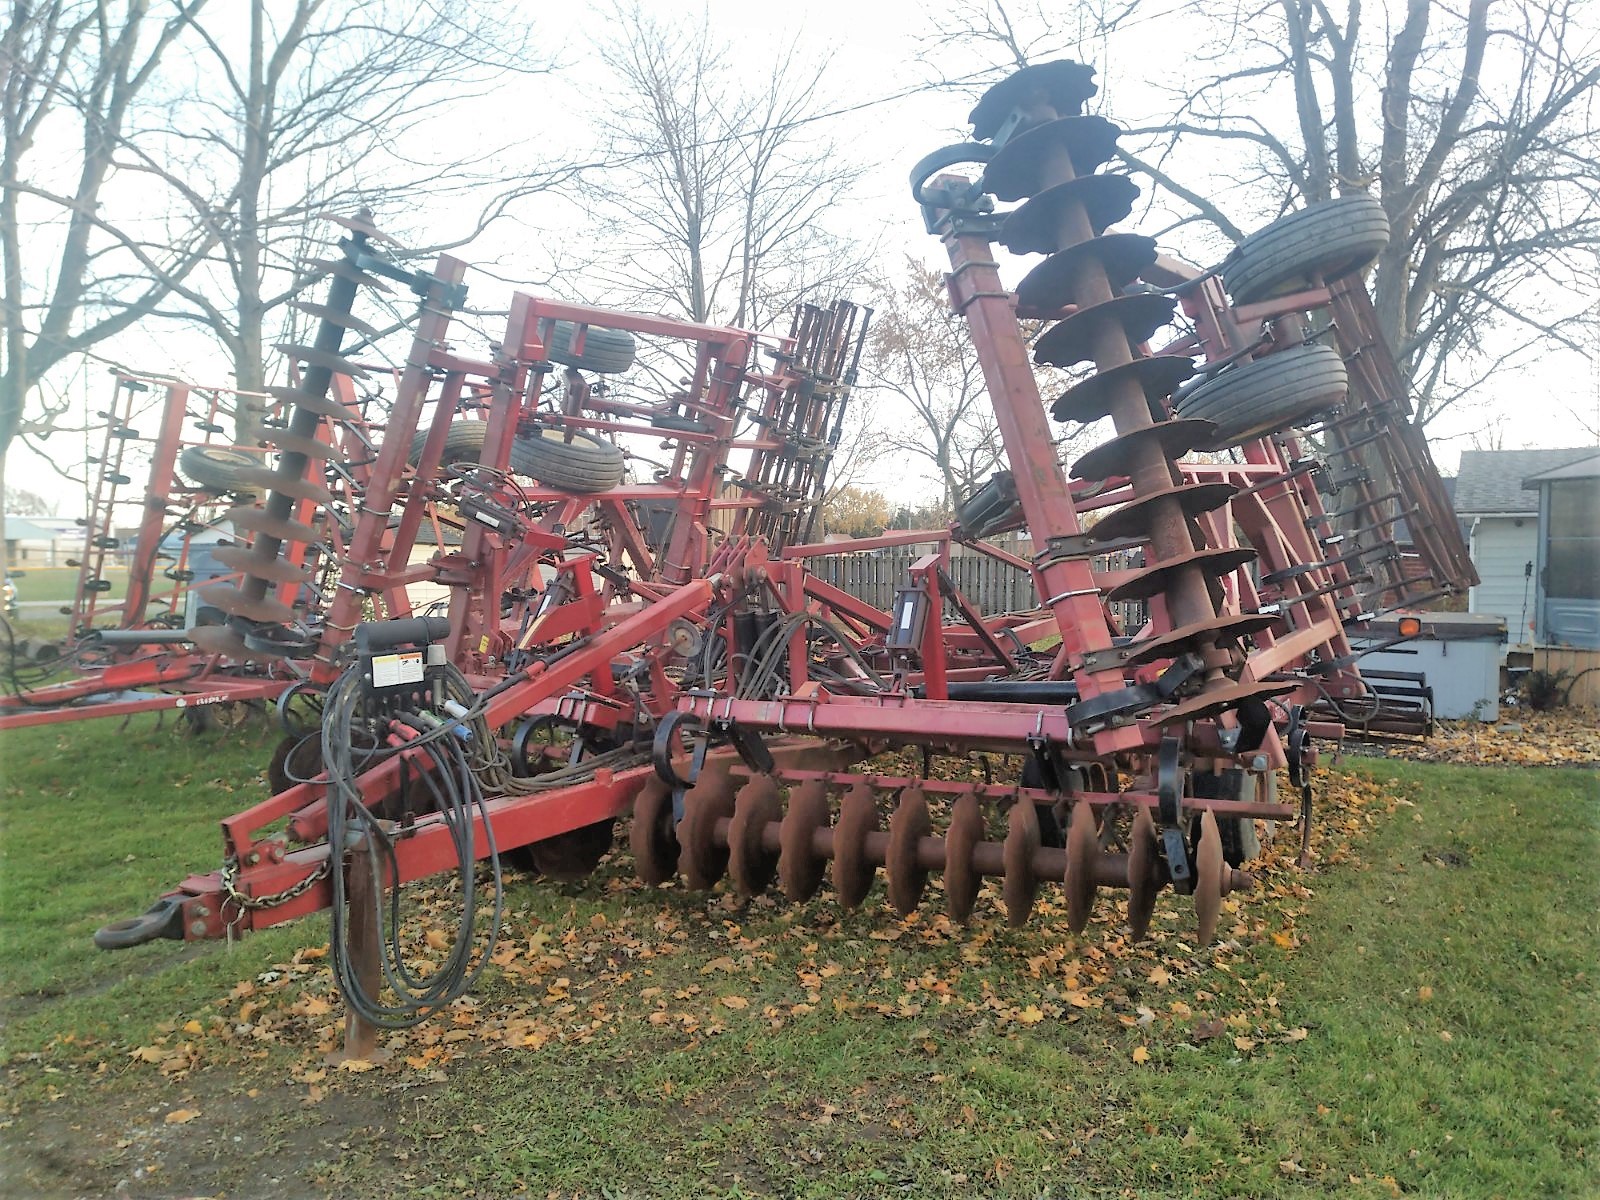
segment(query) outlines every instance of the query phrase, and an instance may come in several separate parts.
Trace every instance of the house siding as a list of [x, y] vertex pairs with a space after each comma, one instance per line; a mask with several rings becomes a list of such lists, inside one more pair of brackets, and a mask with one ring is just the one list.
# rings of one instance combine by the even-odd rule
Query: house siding
[[1479, 517], [1472, 524], [1471, 557], [1482, 581], [1469, 592], [1469, 612], [1496, 615], [1505, 618], [1511, 644], [1522, 644], [1531, 641], [1529, 625], [1536, 618], [1536, 600], [1531, 580], [1524, 576], [1525, 565], [1536, 560], [1538, 555], [1538, 522], [1536, 516], [1519, 517]]

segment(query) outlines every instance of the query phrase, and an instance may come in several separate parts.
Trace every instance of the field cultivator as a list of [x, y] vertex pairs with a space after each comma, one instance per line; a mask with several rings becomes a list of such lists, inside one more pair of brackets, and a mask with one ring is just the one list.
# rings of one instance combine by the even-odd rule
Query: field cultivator
[[[886, 611], [811, 576], [814, 519], [868, 318], [852, 306], [802, 310], [785, 338], [514, 296], [505, 335], [481, 362], [446, 346], [464, 265], [448, 258], [413, 278], [422, 312], [319, 630], [305, 629], [272, 593], [319, 531], [290, 517], [324, 420], [339, 417], [325, 389], [356, 369], [338, 350], [376, 231], [354, 226], [316, 347], [291, 349], [308, 367], [278, 439], [281, 485], [270, 480], [241, 580], [204, 594], [229, 616], [208, 650], [302, 662], [324, 699], [321, 727], [286, 739], [273, 766], [274, 795], [224, 822], [224, 868], [186, 880], [142, 917], [101, 930], [100, 945], [218, 936], [332, 907], [334, 969], [362, 1029], [414, 1023], [470, 983], [471, 902], [450, 964], [425, 981], [411, 976], [385, 889], [454, 867], [470, 899], [475, 860], [513, 854], [549, 876], [584, 876], [612, 845], [620, 817], [642, 879], [808, 898], [829, 878], [843, 904], [861, 905], [882, 869], [890, 903], [910, 913], [937, 870], [950, 915], [968, 920], [985, 877], [999, 878], [1007, 921], [1025, 922], [1042, 885], [1064, 887], [1069, 926], [1082, 931], [1101, 888], [1126, 891], [1128, 924], [1143, 936], [1163, 888], [1191, 897], [1199, 943], [1214, 937], [1226, 895], [1247, 886], [1257, 818], [1310, 822], [1312, 738], [1338, 739], [1343, 727], [1306, 706], [1368, 695], [1346, 636], [1353, 624], [1408, 597], [1391, 561], [1389, 483], [1404, 515], [1432, 501], [1429, 478], [1396, 477], [1360, 431], [1403, 420], [1392, 391], [1352, 390], [1346, 360], [1376, 353], [1348, 281], [1377, 248], [1268, 238], [1205, 275], [1159, 259], [1152, 239], [1106, 229], [1132, 211], [1132, 181], [1097, 170], [1113, 157], [1118, 129], [1081, 109], [1094, 90], [1089, 67], [1059, 62], [1022, 70], [988, 92], [971, 115], [978, 140], [932, 154], [912, 177], [928, 226], [950, 254], [950, 304], [970, 327], [1009, 464], [917, 561]], [[1032, 614], [984, 615], [955, 588], [948, 564], [956, 544], [1004, 559], [1032, 574], [1040, 605]], [[1327, 511], [1315, 483], [1329, 472], [1290, 430], [1313, 419], [1363, 482], [1358, 501]], [[1114, 437], [1062, 468], [1051, 418], [1112, 424]], [[932, 756], [1005, 755], [1009, 776], [980, 783], [932, 778]], [[590, 376], [625, 370], [642, 340], [672, 366], [673, 385], [608, 383]], [[449, 588], [446, 614], [411, 616], [390, 601], [423, 577]], [[416, 530], [433, 518], [459, 529], [459, 545], [413, 565]], [[993, 246], [1046, 257], [1011, 292], [1001, 281]], [[1027, 359], [1083, 372], [1047, 406]], [[626, 479], [627, 457], [647, 438], [661, 443], [652, 480]], [[1032, 557], [1011, 556], [982, 538], [1015, 527], [1032, 537]], [[1146, 600], [1145, 627], [1121, 630], [1107, 602]], [[1428, 561], [1434, 588], [1459, 586], [1446, 546]], [[883, 768], [880, 752], [920, 748], [922, 772]], [[1150, 338], [1183, 319], [1193, 330], [1157, 353]], [[1339, 351], [1322, 344], [1314, 313], [1332, 311]], [[1137, 567], [1096, 570], [1113, 550], [1141, 553]], [[1280, 803], [1275, 773], [1285, 766], [1300, 795]], [[1049, 322], [1031, 347], [1018, 317]], [[948, 171], [979, 163], [978, 180]]]

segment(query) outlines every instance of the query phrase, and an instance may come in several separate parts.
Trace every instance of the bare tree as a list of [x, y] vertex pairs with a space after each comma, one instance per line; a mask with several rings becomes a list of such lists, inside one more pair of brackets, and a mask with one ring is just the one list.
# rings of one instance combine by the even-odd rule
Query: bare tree
[[[877, 315], [863, 363], [866, 390], [898, 401], [910, 410], [911, 420], [897, 420], [892, 412], [880, 413], [883, 445], [923, 460], [939, 481], [943, 514], [947, 515], [1008, 463], [980, 362], [965, 321], [951, 312], [943, 274], [907, 257], [901, 282], [882, 285]], [[1064, 389], [1071, 380], [1055, 368], [1037, 367], [1034, 372], [1042, 397], [1049, 399]], [[1092, 427], [1061, 427], [1055, 444], [1063, 455], [1070, 455], [1089, 438]], [[1023, 335], [1031, 339], [1040, 331], [1038, 322], [1024, 322]]]
[[[127, 0], [123, 5], [89, 0], [14, 0], [0, 45], [5, 70], [0, 111], [5, 140], [0, 152], [0, 253], [5, 331], [0, 369], [0, 480], [8, 447], [24, 427], [25, 405], [37, 382], [60, 363], [99, 344], [152, 313], [216, 246], [216, 232], [202, 225], [158, 225], [147, 232], [120, 223], [112, 214], [112, 198], [125, 177], [118, 155], [131, 131], [159, 102], [157, 80], [163, 61], [207, 0], [164, 6], [167, 16], [151, 16], [149, 0]], [[64, 408], [49, 404], [31, 424], [46, 430]]]
[[942, 275], [908, 258], [903, 282], [885, 286], [862, 366], [869, 388], [888, 394], [910, 409], [913, 420], [887, 422], [883, 439], [891, 447], [925, 461], [939, 480], [946, 514], [1004, 463], [1004, 454], [977, 353], [964, 323], [949, 311]]
[[[426, 255], [470, 241], [520, 199], [569, 177], [568, 167], [529, 160], [528, 141], [484, 140], [457, 128], [465, 103], [549, 68], [533, 48], [532, 28], [503, 6], [474, 4], [467, 12], [433, 2], [292, 0], [286, 3], [250, 0], [247, 25], [237, 17], [195, 21], [193, 54], [208, 85], [165, 133], [177, 146], [163, 157], [132, 144], [137, 169], [159, 178], [218, 228], [217, 250], [195, 283], [179, 289], [192, 317], [219, 338], [233, 362], [237, 387], [258, 392], [271, 376], [266, 351], [270, 328], [297, 323], [283, 308], [316, 279], [305, 274], [302, 255], [326, 235], [314, 226], [319, 213], [372, 209], [390, 232], [403, 233], [406, 220], [422, 205], [452, 213], [444, 239], [423, 235]], [[187, 177], [196, 165], [221, 182], [223, 190], [188, 186]], [[247, 411], [236, 415], [242, 436], [257, 415]]]
[[[0, 456], [18, 431], [46, 431], [60, 414], [47, 405], [24, 424], [23, 407], [50, 369], [144, 319], [196, 324], [218, 340], [232, 363], [237, 388], [257, 392], [272, 375], [267, 347], [275, 331], [297, 324], [284, 306], [311, 284], [300, 258], [325, 236], [316, 215], [372, 207], [385, 225], [402, 225], [423, 205], [449, 206], [450, 227], [428, 253], [469, 240], [527, 193], [549, 187], [567, 173], [489, 138], [446, 135], [445, 112], [543, 68], [528, 25], [502, 6], [476, 5], [465, 15], [437, 3], [394, 0], [258, 0], [206, 10], [206, 0], [167, 5], [164, 23], [151, 14], [158, 0], [126, 0], [123, 12], [86, 0], [19, 0], [6, 33], [5, 154], [0, 232], [5, 256], [6, 361], [0, 384]], [[73, 163], [55, 138], [41, 145], [39, 128], [72, 120], [82, 129], [81, 150]], [[64, 162], [78, 174], [75, 188], [51, 188], [51, 169]], [[246, 407], [235, 415], [241, 439], [254, 425], [258, 414]], [[51, 264], [41, 247], [60, 248]]]
[[53, 517], [57, 515], [59, 503], [29, 490], [7, 486], [4, 491], [4, 509], [6, 513], [22, 516]]
[[[1579, 20], [1577, 0], [1508, 0], [1492, 9], [1489, 0], [1406, 0], [1395, 24], [1354, 0], [1296, 0], [1197, 7], [1185, 17], [1199, 26], [1183, 71], [1151, 77], [1127, 50], [1147, 36], [1146, 22], [1173, 14], [1162, 0], [1132, 0], [1077, 43], [1080, 58], [1118, 63], [1118, 74], [1105, 80], [1108, 108], [1126, 119], [1153, 93], [1168, 96], [1166, 111], [1149, 120], [1133, 116], [1122, 160], [1172, 199], [1185, 224], [1231, 242], [1283, 211], [1352, 191], [1369, 190], [1383, 202], [1393, 234], [1372, 281], [1384, 334], [1398, 353], [1425, 422], [1467, 397], [1509, 357], [1555, 345], [1576, 346], [1575, 327], [1593, 297], [1586, 269], [1600, 240], [1600, 144], [1594, 110], [1600, 46]], [[1060, 53], [1076, 32], [1046, 12], [990, 0], [968, 16], [968, 29], [1008, 71], [1040, 45]]]
[[861, 167], [816, 131], [818, 96], [827, 61], [804, 61], [791, 49], [774, 55], [754, 81], [703, 13], [696, 25], [652, 15], [635, 1], [613, 10], [614, 36], [596, 47], [609, 78], [602, 127], [608, 142], [604, 173], [586, 178], [584, 189], [606, 257], [589, 269], [609, 298], [697, 321], [760, 329], [775, 322], [803, 298], [843, 294], [859, 279], [866, 255], [847, 239], [829, 232]]

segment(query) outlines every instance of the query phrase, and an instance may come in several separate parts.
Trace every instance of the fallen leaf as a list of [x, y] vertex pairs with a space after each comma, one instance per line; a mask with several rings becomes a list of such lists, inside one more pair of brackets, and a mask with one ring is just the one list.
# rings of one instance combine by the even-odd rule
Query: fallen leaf
[[1417, 999], [1421, 1002], [1429, 1002], [1433, 997], [1434, 992], [1432, 986], [1423, 986], [1418, 988], [1417, 995]]
[[1131, 1056], [1134, 1063], [1141, 1064], [1147, 1063], [1150, 1059], [1150, 1054], [1146, 1047], [1141, 1045], [1134, 1048]]
[[1237, 1049], [1243, 1052], [1247, 1052], [1253, 1050], [1257, 1044], [1255, 1040], [1249, 1037], [1243, 1036], [1238, 1036], [1234, 1038], [1234, 1044]]
[[1044, 1020], [1044, 1014], [1036, 1005], [1030, 1004], [1017, 1014], [1017, 1020], [1026, 1025], [1036, 1024]]
[[193, 1109], [178, 1109], [170, 1112], [164, 1117], [164, 1124], [186, 1124], [201, 1115], [199, 1110]]
[[1148, 979], [1150, 983], [1156, 986], [1165, 986], [1171, 979], [1171, 974], [1163, 967], [1158, 965], [1149, 972]]
[[368, 1059], [345, 1059], [338, 1064], [338, 1069], [349, 1072], [358, 1073], [374, 1070], [376, 1065]]
[[741, 996], [725, 996], [720, 999], [720, 1003], [729, 1009], [740, 1010], [746, 1009], [749, 1005], [749, 1000]]

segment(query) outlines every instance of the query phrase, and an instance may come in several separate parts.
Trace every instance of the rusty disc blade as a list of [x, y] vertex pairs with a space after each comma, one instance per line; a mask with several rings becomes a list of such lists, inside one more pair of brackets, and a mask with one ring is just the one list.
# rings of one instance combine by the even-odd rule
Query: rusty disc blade
[[1157, 355], [1137, 358], [1093, 375], [1064, 392], [1052, 405], [1052, 415], [1057, 420], [1091, 423], [1109, 415], [1119, 390], [1132, 382], [1144, 392], [1147, 402], [1164, 399], [1183, 381], [1194, 374], [1195, 366], [1191, 359], [1177, 355]]
[[1197, 919], [1197, 935], [1200, 945], [1208, 945], [1214, 939], [1224, 893], [1226, 867], [1219, 829], [1214, 814], [1208, 810], [1201, 816], [1201, 834], [1196, 853], [1196, 880], [1194, 897]]
[[616, 818], [608, 818], [530, 844], [527, 848], [534, 865], [541, 874], [558, 881], [579, 881], [591, 875], [614, 843]]
[[1256, 558], [1256, 551], [1248, 546], [1198, 550], [1163, 561], [1139, 571], [1107, 592], [1107, 599], [1113, 601], [1144, 599], [1169, 590], [1175, 577], [1187, 568], [1196, 568], [1208, 579], [1220, 578]]
[[1232, 683], [1206, 691], [1154, 716], [1153, 723], [1159, 725], [1200, 719], [1233, 709], [1246, 700], [1286, 694], [1295, 690], [1298, 684], [1291, 681], [1255, 682]]
[[1134, 460], [1142, 453], [1146, 444], [1153, 441], [1162, 456], [1171, 462], [1209, 440], [1215, 432], [1215, 423], [1194, 419], [1174, 419], [1132, 429], [1092, 449], [1076, 460], [1070, 472], [1071, 479], [1103, 480], [1132, 474]]
[[240, 468], [235, 473], [236, 478], [249, 487], [272, 491], [299, 500], [309, 501], [321, 505], [331, 503], [332, 495], [323, 485], [300, 476], [286, 474], [279, 470], [260, 467], [256, 468]]
[[291, 307], [315, 318], [361, 334], [367, 340], [374, 340], [379, 336], [379, 332], [374, 326], [354, 316], [347, 311], [305, 301], [291, 301]]
[[834, 831], [833, 883], [841, 904], [848, 908], [858, 907], [870, 892], [876, 868], [865, 852], [867, 835], [881, 828], [874, 790], [865, 781], [859, 781], [847, 791], [841, 803], [840, 812]]
[[1129, 891], [1128, 908], [1128, 922], [1134, 939], [1146, 937], [1161, 883], [1158, 855], [1158, 839], [1155, 825], [1148, 808], [1140, 805], [1134, 817], [1130, 838], [1127, 869]]
[[236, 545], [214, 546], [211, 551], [212, 557], [231, 570], [244, 573], [277, 585], [288, 584], [302, 584], [310, 581], [311, 574], [305, 567], [296, 565], [276, 556], [262, 557], [255, 550]]
[[1086, 243], [1072, 241], [1074, 236], [1081, 236], [1081, 226], [1072, 234], [1064, 234], [1064, 229], [1080, 207], [1089, 229], [1091, 242], [1103, 237], [1106, 228], [1129, 215], [1139, 194], [1139, 187], [1124, 175], [1097, 174], [1088, 175], [1049, 187], [1006, 216], [997, 239], [1014, 254], [1053, 254], [1066, 252]]
[[333, 212], [323, 212], [316, 214], [317, 218], [340, 226], [352, 232], [360, 234], [372, 240], [394, 245], [399, 244], [395, 239], [383, 233], [373, 224], [371, 211], [363, 206], [352, 218]]
[[1081, 801], [1074, 806], [1070, 815], [1066, 851], [1065, 887], [1069, 928], [1080, 933], [1087, 925], [1091, 915], [1096, 891], [1095, 867], [1101, 853], [1098, 838], [1098, 832], [1092, 807]]
[[1156, 240], [1139, 234], [1117, 233], [1093, 238], [1058, 251], [1034, 267], [1018, 284], [1016, 294], [1019, 304], [1032, 308], [1054, 310], [1075, 303], [1076, 291], [1087, 267], [1098, 267], [1115, 293], [1120, 291], [1157, 258]]
[[917, 864], [918, 844], [921, 838], [931, 836], [932, 827], [926, 795], [921, 788], [913, 786], [904, 791], [889, 823], [889, 840], [885, 866], [889, 898], [894, 907], [904, 916], [915, 910], [926, 888], [928, 872]]
[[770, 775], [755, 775], [736, 793], [734, 810], [728, 833], [729, 873], [738, 894], [750, 898], [765, 891], [776, 874], [778, 855], [763, 848], [762, 839], [768, 825], [780, 823], [782, 810], [778, 784]]
[[339, 451], [331, 444], [312, 437], [290, 434], [286, 428], [274, 426], [258, 426], [254, 432], [259, 440], [271, 443], [284, 454], [296, 453], [320, 461], [339, 457]]
[[825, 873], [826, 860], [814, 853], [813, 832], [829, 825], [830, 811], [825, 783], [819, 779], [811, 779], [791, 790], [780, 830], [779, 878], [785, 896], [793, 902], [808, 900], [819, 888]]
[[1008, 831], [1003, 848], [1004, 877], [1002, 891], [1009, 926], [1020, 927], [1026, 923], [1036, 898], [1039, 881], [1034, 871], [1034, 857], [1042, 842], [1035, 805], [1028, 800], [1019, 800], [1012, 805], [1008, 823]]
[[982, 881], [973, 860], [975, 846], [983, 839], [984, 827], [980, 805], [975, 795], [966, 792], [957, 801], [952, 810], [951, 819], [945, 835], [945, 866], [944, 877], [947, 911], [953, 920], [963, 924], [970, 918]]
[[1185, 519], [1219, 508], [1227, 504], [1240, 489], [1233, 483], [1217, 481], [1183, 484], [1150, 492], [1106, 514], [1095, 526], [1093, 532], [1095, 539], [1101, 541], [1127, 537], [1148, 538], [1153, 527], [1175, 504]]
[[311, 272], [299, 280], [298, 284], [302, 286], [312, 284], [323, 274], [331, 274], [370, 289], [383, 293], [390, 293], [394, 290], [388, 283], [378, 277], [362, 271], [347, 260], [341, 259], [311, 259], [304, 264]]
[[1080, 112], [1084, 102], [1098, 90], [1093, 81], [1094, 68], [1071, 60], [1056, 60], [1025, 66], [1000, 80], [985, 91], [969, 114], [974, 138], [986, 140], [994, 136], [1016, 108], [1030, 109], [1046, 106], [1062, 116], [1075, 115]]
[[1171, 319], [1177, 303], [1172, 297], [1147, 292], [1115, 297], [1082, 309], [1058, 322], [1043, 334], [1035, 344], [1033, 357], [1036, 364], [1069, 367], [1081, 362], [1093, 360], [1095, 340], [1102, 328], [1109, 323], [1121, 329], [1132, 346], [1140, 345]]
[[368, 377], [369, 371], [335, 352], [289, 343], [275, 344], [275, 349], [286, 356], [314, 368], [320, 367], [334, 373], [343, 374], [356, 379]]
[[266, 623], [285, 623], [295, 619], [292, 608], [275, 599], [269, 597], [253, 598], [246, 595], [231, 583], [219, 583], [198, 588], [196, 594], [203, 603], [219, 609], [230, 616], [242, 617], [248, 620]]
[[283, 656], [254, 651], [247, 647], [239, 633], [225, 625], [196, 626], [187, 633], [192, 643], [203, 653], [223, 655], [241, 662], [257, 661], [261, 662], [272, 661]]
[[[1049, 183], [1044, 169], [1054, 158], [1050, 150], [1064, 148], [1071, 159], [1074, 173], [1081, 178], [1118, 178], [1132, 184], [1125, 176], [1093, 176], [1091, 172], [1114, 156], [1121, 129], [1111, 121], [1095, 115], [1070, 115], [1039, 123], [1008, 139], [994, 154], [986, 166], [980, 183], [981, 189], [1008, 203], [1039, 194]], [[1134, 184], [1134, 198], [1139, 192]]]
[[240, 507], [228, 510], [224, 517], [236, 528], [285, 541], [312, 544], [320, 542], [322, 533], [314, 527], [284, 518], [273, 517], [264, 508]]
[[633, 805], [629, 841], [638, 875], [649, 886], [658, 886], [672, 878], [678, 869], [679, 847], [673, 828], [671, 788], [659, 778], [651, 777], [636, 796]]
[[733, 817], [735, 794], [727, 772], [703, 773], [700, 779], [684, 796], [684, 818], [676, 831], [681, 850], [680, 865], [689, 887], [699, 890], [711, 889], [726, 871], [730, 854], [725, 843], [719, 843], [715, 837], [715, 825], [718, 820]]
[[340, 420], [350, 420], [360, 415], [356, 409], [339, 401], [333, 397], [296, 388], [274, 386], [267, 388], [269, 392], [285, 405]]
[[1130, 665], [1176, 657], [1190, 650], [1202, 649], [1266, 629], [1282, 619], [1276, 614], [1224, 614], [1211, 619], [1182, 626], [1155, 637], [1132, 643], [1123, 649], [1130, 652], [1125, 661]]

